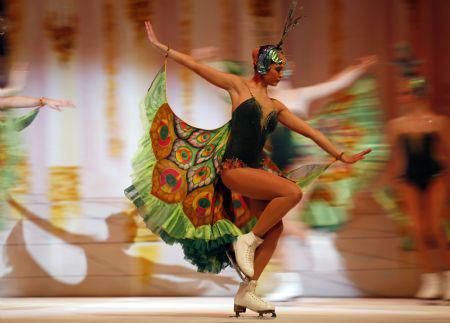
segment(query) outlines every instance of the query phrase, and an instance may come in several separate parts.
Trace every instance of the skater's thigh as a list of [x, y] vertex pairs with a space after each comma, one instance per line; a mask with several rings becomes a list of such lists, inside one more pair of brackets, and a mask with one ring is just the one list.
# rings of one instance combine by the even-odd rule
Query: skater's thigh
[[296, 196], [301, 195], [301, 189], [294, 183], [287, 179], [260, 169], [248, 168], [237, 168], [225, 170], [222, 174], [222, 180], [227, 188], [248, 198], [259, 200], [271, 200], [278, 197], [295, 195]]
[[411, 220], [412, 228], [416, 234], [421, 235], [426, 232], [429, 226], [428, 224], [421, 215], [420, 209], [420, 202], [422, 198], [421, 193], [415, 186], [402, 182], [397, 185], [398, 190], [402, 201], [402, 207], [405, 213], [409, 216]]

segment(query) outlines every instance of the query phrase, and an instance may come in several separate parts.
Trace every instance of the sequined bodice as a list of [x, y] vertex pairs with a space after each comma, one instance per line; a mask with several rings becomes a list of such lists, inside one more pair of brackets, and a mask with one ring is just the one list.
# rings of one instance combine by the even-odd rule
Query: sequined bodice
[[239, 105], [232, 113], [231, 128], [231, 133], [223, 159], [236, 158], [242, 161], [250, 167], [258, 167], [261, 161], [263, 149], [269, 134], [274, 131], [277, 125], [277, 112], [274, 110], [264, 116], [261, 106], [255, 98], [251, 97]]

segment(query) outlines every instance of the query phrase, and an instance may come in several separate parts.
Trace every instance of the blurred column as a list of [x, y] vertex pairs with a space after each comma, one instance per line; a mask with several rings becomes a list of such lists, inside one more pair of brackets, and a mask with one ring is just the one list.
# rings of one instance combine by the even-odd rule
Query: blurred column
[[[193, 11], [193, 5], [192, 0], [181, 0], [179, 5], [179, 9], [180, 13], [179, 16], [180, 44], [180, 50], [184, 53], [188, 53], [192, 50], [193, 46]], [[183, 103], [184, 114], [187, 118], [191, 117], [191, 112], [190, 106], [192, 102], [193, 87], [192, 85], [193, 81], [193, 77], [192, 73], [189, 69], [185, 68], [181, 68], [181, 78], [183, 91], [182, 94], [183, 98], [182, 105]]]
[[430, 58], [434, 63], [432, 82], [434, 88], [433, 105], [436, 111], [450, 116], [450, 72], [450, 21], [449, 17], [450, 9], [450, 1], [446, 0], [435, 0], [428, 3], [431, 13], [429, 18], [432, 23], [429, 24], [428, 32], [431, 43], [432, 53]]
[[[52, 208], [52, 220], [53, 224], [62, 226], [65, 221], [65, 210], [70, 204], [63, 204], [58, 202], [71, 202], [80, 200], [79, 186], [80, 144], [80, 132], [84, 130], [79, 121], [79, 111], [75, 109], [67, 109], [60, 113], [52, 113], [48, 115], [49, 122], [47, 126], [48, 144], [48, 164], [49, 176], [47, 196], [50, 201], [54, 202]], [[61, 1], [48, 1], [45, 15], [44, 30], [51, 50], [46, 61], [49, 88], [48, 95], [54, 97], [71, 99], [77, 97], [76, 81], [74, 77], [77, 73], [77, 63], [76, 50], [79, 42], [78, 9], [74, 0], [65, 0]]]
[[344, 6], [341, 0], [331, 0], [330, 5], [329, 39], [330, 41], [330, 74], [333, 75], [338, 72], [342, 68], [343, 62], [343, 28], [342, 24], [343, 20], [343, 14]]
[[105, 113], [105, 119], [107, 120], [108, 146], [108, 152], [111, 157], [120, 157], [123, 149], [123, 142], [121, 137], [120, 126], [121, 125], [118, 121], [117, 90], [116, 76], [118, 71], [117, 61], [119, 42], [117, 35], [117, 17], [112, 0], [105, 0], [103, 3], [103, 27], [105, 43], [104, 58], [105, 61], [104, 66], [107, 78], [107, 86], [105, 102], [106, 102]]
[[[275, 3], [274, 1], [258, 0], [247, 0], [247, 6], [251, 17], [253, 34], [255, 41], [258, 46], [269, 44], [279, 41], [279, 37], [277, 38], [274, 33], [276, 26], [276, 21], [274, 11]], [[282, 28], [282, 26], [278, 28]]]

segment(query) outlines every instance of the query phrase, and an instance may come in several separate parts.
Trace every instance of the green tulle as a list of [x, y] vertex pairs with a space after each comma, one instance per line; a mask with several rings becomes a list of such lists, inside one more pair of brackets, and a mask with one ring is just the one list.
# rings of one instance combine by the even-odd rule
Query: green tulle
[[297, 185], [303, 189], [307, 188], [311, 184], [323, 174], [334, 162], [335, 161], [323, 163], [317, 163], [305, 164], [298, 167], [286, 173], [286, 177], [294, 181]]
[[36, 117], [40, 110], [36, 109], [18, 117], [13, 116], [14, 111], [1, 111], [0, 114], [0, 229], [3, 225], [3, 220], [6, 216], [8, 207], [6, 202], [9, 190], [13, 188], [18, 182], [20, 178], [19, 170], [17, 166], [21, 161], [23, 157], [23, 153], [20, 144], [20, 137], [18, 132], [26, 128]]
[[21, 131], [26, 128], [34, 121], [38, 114], [40, 110], [41, 109], [35, 109], [23, 115], [18, 117], [13, 118], [13, 122], [15, 130], [17, 131]]
[[2, 111], [0, 117], [0, 200], [4, 200], [8, 194], [8, 190], [12, 188], [17, 183], [20, 174], [18, 173], [17, 166], [20, 162], [23, 156], [22, 150], [20, 146], [20, 138], [18, 132], [29, 126], [36, 117], [39, 112], [39, 108], [27, 113], [22, 116], [16, 117], [13, 116], [13, 111]]

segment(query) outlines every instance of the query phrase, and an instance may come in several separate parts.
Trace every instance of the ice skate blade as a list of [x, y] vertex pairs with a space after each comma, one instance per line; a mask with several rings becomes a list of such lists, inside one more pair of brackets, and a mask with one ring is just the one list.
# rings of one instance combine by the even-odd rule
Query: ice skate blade
[[239, 318], [241, 313], [245, 313], [246, 311], [246, 307], [245, 307], [238, 305], [235, 304], [234, 307], [234, 309], [235, 315], [231, 317], [234, 317]]
[[431, 306], [435, 305], [442, 305], [446, 303], [446, 301], [442, 299], [436, 298], [434, 299], [419, 299], [424, 303], [422, 304]]
[[[262, 319], [269, 319], [276, 318], [277, 316], [274, 310], [267, 310], [263, 311], [254, 311], [254, 312], [258, 313], [258, 317], [255, 318]], [[235, 315], [229, 317], [242, 318], [241, 313], [245, 313], [247, 309], [246, 307], [235, 304], [234, 307], [234, 309]], [[266, 314], [271, 314], [271, 316], [269, 317], [267, 316], [263, 316]], [[252, 317], [250, 316], [249, 316], [247, 317]]]
[[[271, 311], [259, 311], [258, 314], [259, 314], [258, 318], [263, 319], [272, 318], [276, 318], [277, 316], [275, 311], [269, 310]], [[264, 314], [272, 314], [271, 317], [265, 317]]]

